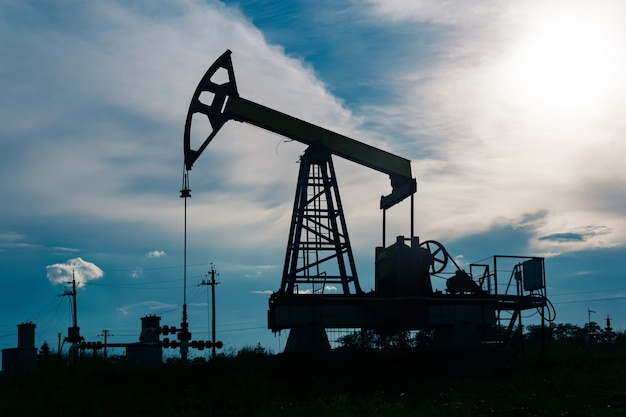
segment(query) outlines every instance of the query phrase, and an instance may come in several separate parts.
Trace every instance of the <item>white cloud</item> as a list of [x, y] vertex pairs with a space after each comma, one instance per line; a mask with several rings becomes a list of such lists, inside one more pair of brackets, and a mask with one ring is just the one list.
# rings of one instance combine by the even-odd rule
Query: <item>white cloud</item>
[[[332, 285], [328, 285], [324, 287], [324, 291], [325, 293], [332, 292], [337, 292], [338, 290], [339, 289], [335, 286]], [[297, 294], [312, 294], [314, 290], [310, 289], [302, 289], [298, 288], [297, 290]]]
[[460, 269], [468, 269], [470, 264], [465, 258], [463, 255], [457, 255], [453, 257], [454, 262], [457, 264]]
[[46, 272], [48, 280], [54, 284], [65, 284], [72, 283], [72, 280], [75, 279], [77, 287], [82, 287], [89, 281], [100, 279], [104, 276], [104, 272], [98, 266], [93, 263], [86, 261], [79, 257], [72, 259], [70, 259], [64, 263], [59, 263], [46, 266]]
[[65, 252], [78, 252], [81, 250], [77, 248], [59, 247], [57, 246], [52, 248], [54, 251]]
[[164, 251], [155, 250], [148, 252], [146, 256], [148, 258], [160, 258], [166, 256], [166, 252]]
[[22, 234], [10, 231], [5, 232], [0, 232], [0, 250], [15, 248], [20, 249], [36, 249], [41, 247], [41, 245], [26, 242], [26, 236]]
[[11, 231], [7, 231], [5, 232], [0, 232], [0, 243], [4, 244], [7, 242], [11, 242], [20, 241], [25, 239], [25, 237], [23, 234]]
[[[176, 198], [182, 179], [182, 133], [186, 112], [195, 87], [210, 64], [229, 46], [232, 50], [238, 86], [242, 96], [327, 127], [349, 132], [358, 122], [324, 87], [312, 70], [300, 61], [286, 57], [279, 48], [266, 44], [261, 34], [237, 12], [219, 5], [190, 1], [176, 3], [158, 2], [176, 10], [175, 18], [161, 18], [158, 14], [142, 13], [112, 1], [105, 1], [67, 12], [93, 30], [77, 31], [75, 25], [23, 29], [8, 21], [1, 32], [11, 36], [12, 54], [22, 51], [23, 59], [6, 57], [10, 89], [3, 96], [6, 104], [0, 107], [17, 113], [0, 113], [1, 137], [12, 140], [10, 136], [29, 137], [29, 146], [11, 147], [11, 157], [0, 168], [6, 174], [13, 172], [18, 160], [23, 175], [2, 184], [2, 193], [25, 196], [20, 202], [29, 208], [42, 207], [39, 201], [46, 201], [45, 214], [53, 216], [78, 216], [98, 221], [120, 222], [178, 233], [182, 224], [171, 220], [182, 216], [182, 202]], [[204, 242], [208, 233], [217, 231], [226, 244], [250, 248], [284, 234], [284, 213], [289, 212], [297, 173], [297, 159], [305, 147], [297, 143], [285, 143], [276, 148], [278, 137], [253, 127], [230, 121], [197, 162], [190, 175], [193, 199], [189, 201], [190, 211], [198, 208], [198, 214], [190, 217], [190, 225], [199, 235], [189, 237]], [[18, 219], [27, 214], [17, 204], [0, 206], [0, 215]], [[232, 232], [262, 225], [261, 235]], [[21, 123], [20, 114], [30, 114], [30, 123]]]
[[122, 306], [115, 310], [125, 316], [131, 313], [136, 314], [146, 314], [145, 312], [146, 310], [159, 313], [170, 311], [175, 309], [180, 306], [163, 302], [150, 300], [148, 301], [143, 301]]
[[238, 266], [238, 268], [246, 271], [250, 270], [253, 272], [247, 272], [243, 275], [247, 278], [261, 278], [265, 276], [269, 273], [276, 274], [276, 265], [251, 265], [249, 266]]
[[[546, 215], [528, 227], [533, 239], [529, 244], [532, 251], [561, 252], [613, 246], [626, 241], [626, 225], [623, 219], [624, 208], [615, 203], [615, 194], [626, 187], [626, 171], [621, 160], [626, 151], [626, 125], [620, 111], [626, 101], [626, 82], [619, 74], [626, 72], [626, 53], [618, 40], [626, 37], [626, 30], [619, 20], [624, 11], [623, 2], [527, 2], [511, 4], [488, 2], [479, 6], [453, 1], [438, 6], [420, 1], [372, 1], [372, 13], [395, 24], [426, 21], [441, 25], [443, 36], [437, 62], [417, 72], [408, 69], [397, 82], [400, 99], [395, 106], [370, 108], [371, 114], [380, 114], [393, 132], [404, 131], [410, 156], [418, 178], [417, 213], [419, 233], [438, 239], [452, 239], [483, 231], [502, 224], [518, 225], [530, 213], [543, 211]], [[600, 226], [604, 233], [589, 235], [578, 241], [538, 239], [549, 234], [572, 233]], [[554, 56], [543, 56], [550, 41]]]
[[494, 0], [487, 0], [479, 2], [469, 2], [461, 0], [456, 0], [441, 2], [434, 2], [426, 0], [367, 0], [366, 2], [372, 8], [371, 12], [377, 16], [397, 22], [425, 22], [455, 26], [466, 24], [470, 24], [475, 25], [478, 20], [486, 20], [486, 17], [490, 17], [499, 12], [501, 8], [501, 4]]

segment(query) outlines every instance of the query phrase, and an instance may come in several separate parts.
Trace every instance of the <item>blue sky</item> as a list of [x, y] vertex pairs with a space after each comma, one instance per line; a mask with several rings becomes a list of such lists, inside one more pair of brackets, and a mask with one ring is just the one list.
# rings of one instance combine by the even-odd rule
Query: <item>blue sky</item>
[[[183, 291], [183, 201], [178, 197], [182, 182], [182, 136], [187, 108], [195, 87], [210, 64], [227, 49], [231, 49], [241, 96], [410, 159], [418, 184], [415, 212], [417, 236], [442, 242], [463, 266], [496, 254], [546, 256], [548, 295], [556, 307], [558, 322], [585, 324], [589, 307], [599, 323], [609, 314], [616, 329], [625, 329], [626, 172], [622, 160], [625, 154], [626, 52], [621, 44], [626, 31], [619, 18], [626, 10], [622, 1], [437, 2], [390, 0], [346, 1], [153, 1], [6, 1], [0, 2], [0, 159], [2, 203], [0, 209], [1, 348], [16, 347], [16, 325], [27, 320], [37, 323], [36, 342], [56, 345], [57, 334], [70, 326], [68, 297], [59, 297], [72, 270], [80, 269], [78, 299], [79, 325], [86, 340], [97, 341], [103, 329], [109, 329], [115, 342], [137, 341], [142, 315], [159, 314], [163, 324], [179, 325]], [[188, 300], [193, 337], [208, 339], [207, 287], [198, 286], [214, 263], [220, 275], [217, 290], [218, 337], [232, 350], [259, 342], [277, 352], [285, 344], [286, 334], [278, 337], [265, 328], [268, 295], [279, 288], [301, 146], [249, 125], [229, 122], [189, 173], [192, 196], [188, 209]], [[389, 190], [387, 177], [338, 158], [335, 163], [362, 288], [373, 288], [373, 248], [380, 243], [379, 197]], [[408, 234], [407, 204], [390, 210], [387, 239]]]

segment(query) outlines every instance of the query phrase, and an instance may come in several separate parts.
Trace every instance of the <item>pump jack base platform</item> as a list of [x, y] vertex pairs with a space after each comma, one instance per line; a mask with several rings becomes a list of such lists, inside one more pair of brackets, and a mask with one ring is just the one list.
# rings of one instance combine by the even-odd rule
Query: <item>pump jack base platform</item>
[[[502, 311], [513, 312], [513, 318], [523, 310], [542, 308], [546, 306], [546, 298], [534, 295], [520, 296], [503, 295], [451, 294], [436, 293], [427, 297], [381, 297], [373, 293], [358, 295], [316, 295], [306, 294], [290, 295], [274, 293], [270, 299], [270, 307], [268, 313], [268, 328], [275, 332], [291, 328], [285, 352], [329, 351], [331, 347], [324, 329], [354, 329], [373, 330], [386, 333], [411, 330], [434, 330], [438, 333], [440, 343], [449, 349], [462, 348], [475, 348], [488, 343], [504, 344], [510, 335], [514, 322], [504, 327], [498, 320]], [[494, 329], [500, 329], [500, 335], [494, 335]]]

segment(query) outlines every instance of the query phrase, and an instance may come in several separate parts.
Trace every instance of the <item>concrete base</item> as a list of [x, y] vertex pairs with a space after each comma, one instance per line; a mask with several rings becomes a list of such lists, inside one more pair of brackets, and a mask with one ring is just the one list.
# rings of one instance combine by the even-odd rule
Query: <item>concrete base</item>
[[290, 330], [284, 353], [302, 352], [325, 352], [331, 350], [330, 344], [326, 332], [324, 328], [317, 326], [311, 325], [309, 326], [301, 326], [293, 328]]

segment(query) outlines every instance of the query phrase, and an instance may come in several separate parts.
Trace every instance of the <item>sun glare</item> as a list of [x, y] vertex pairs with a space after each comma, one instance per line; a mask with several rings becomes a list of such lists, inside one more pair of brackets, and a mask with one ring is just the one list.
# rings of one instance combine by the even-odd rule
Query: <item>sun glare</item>
[[508, 78], [509, 87], [524, 106], [548, 115], [562, 115], [571, 116], [586, 114], [602, 109], [612, 92], [614, 82], [619, 82], [616, 59], [621, 53], [619, 40], [612, 31], [612, 17], [601, 13], [580, 9], [573, 9], [562, 8], [549, 10], [544, 8], [529, 18], [529, 23], [513, 48], [508, 64], [513, 78]]

